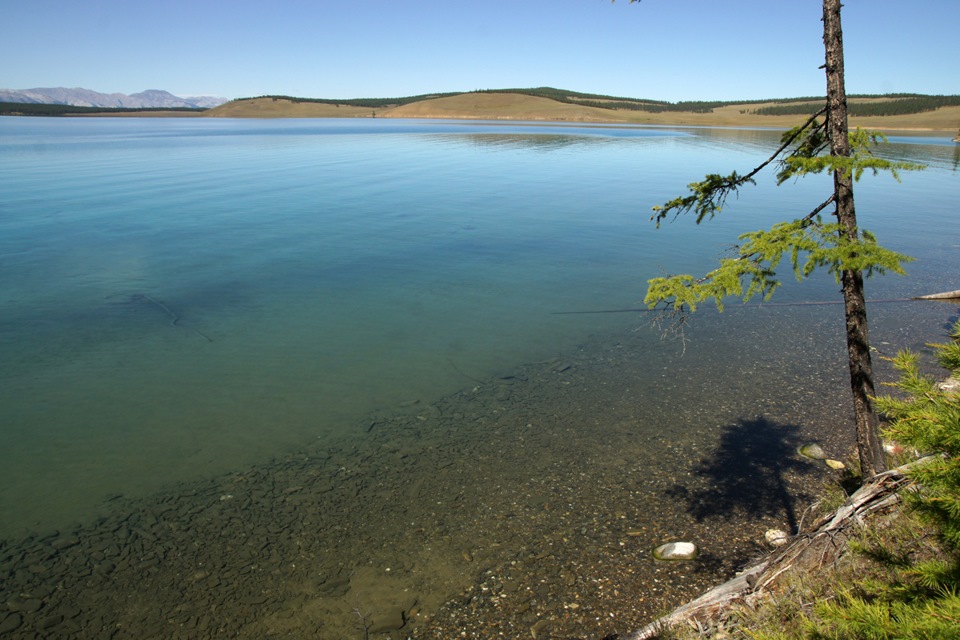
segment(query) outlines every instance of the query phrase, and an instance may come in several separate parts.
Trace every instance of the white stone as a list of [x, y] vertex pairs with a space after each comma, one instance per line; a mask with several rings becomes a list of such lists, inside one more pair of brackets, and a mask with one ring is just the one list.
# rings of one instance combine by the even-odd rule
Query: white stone
[[960, 392], [960, 378], [951, 377], [943, 381], [938, 384], [938, 388], [942, 391], [951, 393], [955, 393]]
[[699, 554], [699, 549], [694, 543], [688, 542], [673, 542], [660, 545], [653, 552], [654, 557], [659, 560], [694, 560]]
[[845, 469], [844, 463], [840, 461], [831, 459], [825, 459], [825, 464], [832, 469], [839, 470]]
[[765, 532], [764, 536], [768, 544], [774, 547], [779, 547], [784, 545], [788, 542], [789, 534], [785, 531], [778, 529], [770, 529]]

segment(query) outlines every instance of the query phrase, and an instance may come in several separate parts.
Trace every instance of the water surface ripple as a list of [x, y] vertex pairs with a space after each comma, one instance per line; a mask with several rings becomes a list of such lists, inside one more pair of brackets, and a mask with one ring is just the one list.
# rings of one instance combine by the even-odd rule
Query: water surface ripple
[[[816, 438], [841, 458], [851, 444], [839, 306], [736, 308], [697, 316], [685, 346], [661, 339], [642, 313], [558, 313], [638, 308], [646, 279], [665, 271], [704, 272], [741, 233], [808, 210], [830, 184], [815, 179], [779, 188], [762, 182], [707, 225], [681, 219], [655, 231], [648, 211], [706, 172], [751, 169], [778, 139], [771, 131], [403, 121], [264, 121], [6, 118], [0, 122], [0, 532], [9, 625], [28, 635], [49, 627], [64, 637], [113, 628], [123, 637], [177, 637], [200, 637], [225, 631], [249, 637], [314, 629], [324, 637], [363, 637], [364, 625], [398, 616], [427, 638], [486, 619], [477, 636], [521, 633], [548, 617], [554, 634], [621, 632], [757, 553], [757, 531], [788, 523], [826, 474], [791, 457], [794, 443]], [[937, 138], [902, 138], [884, 152], [931, 165], [902, 183], [869, 176], [856, 189], [861, 222], [888, 245], [918, 258], [907, 277], [870, 280], [868, 297], [888, 300], [957, 287], [956, 150]], [[958, 308], [940, 303], [885, 303], [872, 307], [873, 339], [883, 355], [938, 339]], [[703, 563], [667, 569], [648, 563], [649, 545], [674, 537], [695, 538], [707, 547]], [[796, 286], [788, 277], [777, 302], [835, 301], [838, 287], [827, 276]], [[68, 596], [48, 587], [69, 583]]]

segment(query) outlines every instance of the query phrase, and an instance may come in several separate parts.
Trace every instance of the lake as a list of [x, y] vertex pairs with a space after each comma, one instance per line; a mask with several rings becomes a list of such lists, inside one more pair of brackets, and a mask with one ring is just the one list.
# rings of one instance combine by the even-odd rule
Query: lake
[[[842, 458], [851, 445], [840, 306], [804, 303], [838, 301], [838, 286], [824, 273], [798, 285], [789, 273], [771, 304], [697, 313], [683, 343], [664, 339], [641, 310], [646, 280], [666, 272], [705, 273], [741, 233], [806, 213], [829, 194], [830, 179], [818, 176], [777, 188], [770, 177], [729, 202], [721, 217], [698, 226], [684, 218], [655, 230], [649, 208], [684, 192], [685, 185], [707, 173], [751, 170], [778, 141], [777, 131], [514, 123], [376, 120], [52, 119], [3, 118], [0, 125], [0, 534], [21, 564], [36, 548], [79, 549], [86, 536], [120, 552], [107, 573], [137, 564], [130, 585], [156, 579], [187, 543], [245, 526], [242, 541], [264, 535], [278, 546], [257, 567], [294, 565], [290, 554], [307, 554], [318, 569], [296, 578], [298, 596], [238, 595], [256, 606], [272, 603], [268, 614], [234, 617], [247, 633], [294, 629], [293, 608], [326, 620], [330, 638], [351, 626], [331, 621], [351, 598], [387, 599], [417, 585], [417, 608], [434, 613], [482, 570], [529, 555], [527, 566], [550, 561], [530, 540], [550, 538], [564, 509], [587, 519], [549, 544], [577, 538], [602, 561], [605, 530], [619, 550], [625, 521], [648, 537], [689, 535], [722, 514], [697, 511], [696, 499], [646, 522], [683, 475], [716, 480], [724, 466], [696, 464], [749, 432], [768, 447], [759, 458], [795, 439], [818, 439]], [[882, 355], [940, 340], [957, 313], [956, 305], [902, 301], [907, 297], [960, 288], [959, 148], [948, 136], [894, 136], [882, 154], [929, 165], [895, 179], [868, 175], [855, 187], [860, 222], [887, 246], [915, 257], [906, 275], [868, 280], [872, 305], [872, 339]], [[636, 511], [606, 501], [619, 490], [647, 495]], [[701, 584], [692, 572], [679, 568], [670, 598]], [[774, 523], [794, 516], [776, 507], [740, 515]], [[292, 548], [296, 526], [329, 536]], [[245, 547], [238, 541], [215, 552], [225, 568]], [[151, 552], [160, 531], [187, 536]], [[639, 474], [655, 479], [642, 491], [621, 478]], [[224, 592], [204, 578], [195, 580], [198, 593]], [[731, 568], [718, 550], [714, 576]], [[775, 473], [805, 475], [810, 470], [776, 466]], [[556, 586], [567, 586], [568, 567], [556, 570]], [[729, 548], [750, 549], [749, 535]], [[145, 614], [130, 603], [131, 621]]]

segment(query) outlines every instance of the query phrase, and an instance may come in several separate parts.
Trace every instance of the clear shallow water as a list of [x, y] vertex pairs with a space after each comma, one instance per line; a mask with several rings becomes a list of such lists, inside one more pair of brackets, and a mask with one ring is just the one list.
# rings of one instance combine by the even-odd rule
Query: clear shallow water
[[[656, 231], [648, 221], [650, 207], [682, 192], [684, 185], [708, 172], [752, 168], [778, 137], [766, 131], [513, 125], [404, 121], [44, 120], [0, 119], [0, 491], [1, 535], [12, 535], [90, 517], [111, 494], [143, 495], [180, 480], [213, 476], [325, 439], [363, 433], [370, 414], [391, 412], [413, 401], [430, 402], [486, 378], [575, 349], [587, 337], [628, 332], [640, 323], [633, 314], [560, 315], [555, 312], [637, 307], [646, 280], [661, 270], [703, 272], [740, 233], [807, 210], [822, 199], [824, 181], [813, 179], [779, 190], [767, 181], [732, 204], [723, 217], [700, 227], [682, 220]], [[870, 284], [870, 297], [889, 298], [957, 288], [960, 229], [955, 148], [936, 138], [896, 139], [889, 152], [932, 165], [898, 184], [887, 177], [867, 178], [856, 189], [861, 221], [889, 246], [918, 257], [907, 278], [885, 278]], [[908, 344], [938, 334], [950, 310], [907, 305], [875, 313], [875, 335], [892, 340], [910, 325]], [[698, 350], [739, 350], [744, 346], [729, 339], [733, 315], [705, 322], [695, 335]], [[834, 355], [832, 338], [818, 342], [809, 322], [798, 315], [777, 329], [796, 336], [782, 357], [815, 344]], [[825, 277], [779, 293], [780, 302], [834, 299], [836, 286]], [[746, 333], [771, 319], [739, 312], [736, 330]]]

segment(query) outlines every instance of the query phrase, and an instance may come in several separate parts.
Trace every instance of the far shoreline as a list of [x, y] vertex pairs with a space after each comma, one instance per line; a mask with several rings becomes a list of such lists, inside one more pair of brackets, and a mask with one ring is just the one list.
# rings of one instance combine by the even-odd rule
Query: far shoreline
[[[784, 130], [796, 125], [800, 119], [789, 116], [745, 116], [734, 122], [728, 117], [705, 114], [672, 113], [665, 117], [656, 117], [664, 114], [649, 114], [646, 118], [626, 119], [603, 119], [591, 118], [573, 119], [561, 117], [517, 117], [507, 116], [487, 117], [469, 114], [417, 115], [408, 114], [400, 115], [385, 114], [376, 116], [316, 114], [312, 115], [292, 113], [288, 115], [209, 115], [205, 112], [197, 113], [187, 113], [175, 111], [159, 111], [155, 112], [132, 112], [77, 114], [58, 116], [19, 116], [26, 117], [102, 118], [173, 118], [177, 119], [212, 118], [245, 120], [266, 119], [398, 119], [421, 120], [460, 120], [470, 122], [494, 122], [504, 124], [547, 125], [562, 124], [603, 127], [617, 126], [684, 127]], [[873, 118], [850, 118], [850, 126], [880, 131], [922, 135], [953, 136], [958, 127], [926, 126], [919, 122], [884, 122], [890, 118], [877, 117]]]
[[[724, 103], [703, 111], [653, 110], [603, 107], [557, 100], [545, 96], [511, 92], [484, 92], [442, 96], [377, 106], [300, 99], [277, 96], [237, 99], [204, 111], [186, 112], [179, 110], [134, 111], [64, 114], [69, 117], [183, 118], [296, 119], [337, 118], [450, 120], [505, 123], [590, 125], [597, 126], [640, 126], [753, 128], [779, 130], [791, 129], [807, 118], [803, 114], [775, 112], [784, 102], [775, 100], [762, 103]], [[955, 135], [960, 127], [960, 105], [948, 105], [913, 113], [889, 115], [849, 116], [850, 126], [885, 132], [913, 133], [919, 135]], [[853, 105], [883, 101], [880, 97], [851, 99]], [[806, 106], [815, 112], [817, 105], [810, 101]]]
[[[387, 99], [350, 99], [341, 101], [274, 95], [233, 99], [208, 109], [186, 109], [161, 106], [143, 109], [76, 107], [65, 105], [25, 105], [21, 109], [14, 103], [3, 103], [2, 114], [14, 116], [61, 117], [283, 119], [376, 118], [539, 124], [566, 124], [584, 126], [640, 126], [693, 127], [786, 130], [792, 129], [823, 108], [826, 99], [814, 97], [735, 101], [700, 101], [673, 104], [666, 102], [574, 93], [542, 86], [538, 89], [512, 89], [424, 95]], [[960, 141], [960, 96], [885, 95], [855, 95], [848, 98], [850, 126], [874, 131], [922, 135], [944, 135]]]
[[[758, 113], [762, 108], [776, 106], [778, 102], [741, 104], [730, 103], [702, 112], [665, 110], [660, 112], [628, 109], [612, 109], [568, 103], [537, 96], [503, 93], [466, 94], [422, 100], [388, 107], [375, 108], [268, 97], [236, 100], [204, 112], [200, 117], [281, 118], [345, 118], [349, 117], [460, 120], [539, 123], [563, 123], [600, 126], [643, 125], [678, 127], [699, 126], [704, 127], [759, 128], [785, 130], [795, 127], [805, 119], [804, 115]], [[908, 114], [876, 116], [850, 116], [850, 125], [872, 130], [954, 135], [960, 127], [960, 106], [946, 106], [932, 110]]]

